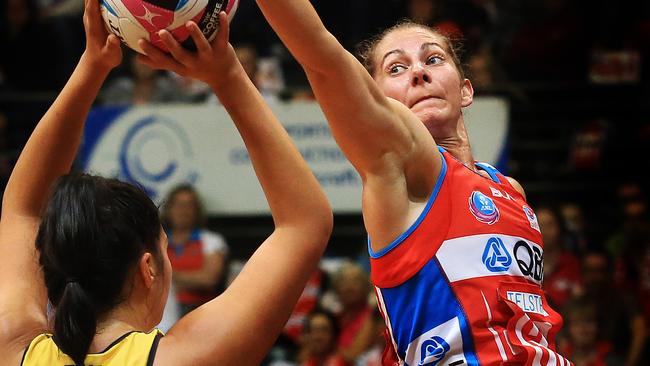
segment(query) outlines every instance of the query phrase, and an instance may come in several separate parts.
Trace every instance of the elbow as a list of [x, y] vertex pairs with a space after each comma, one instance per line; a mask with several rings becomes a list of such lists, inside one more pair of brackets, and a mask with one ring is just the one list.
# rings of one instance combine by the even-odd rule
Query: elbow
[[310, 235], [313, 240], [314, 246], [320, 256], [324, 251], [328, 243], [332, 233], [333, 227], [333, 212], [328, 202], [319, 208], [312, 211], [312, 215], [310, 220], [306, 225], [311, 232]]

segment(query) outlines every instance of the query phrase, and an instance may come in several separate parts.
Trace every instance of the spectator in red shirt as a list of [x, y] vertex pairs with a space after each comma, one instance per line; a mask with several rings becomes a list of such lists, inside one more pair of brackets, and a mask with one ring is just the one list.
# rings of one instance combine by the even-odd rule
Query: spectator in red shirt
[[537, 207], [536, 212], [540, 227], [544, 245], [544, 279], [543, 288], [547, 294], [547, 298], [553, 308], [561, 308], [571, 297], [576, 295], [580, 292], [581, 282], [580, 262], [578, 258], [565, 248], [568, 240], [567, 232], [563, 223], [562, 217], [557, 209], [550, 207]]
[[565, 318], [567, 334], [567, 338], [560, 342], [561, 353], [573, 362], [575, 366], [608, 366], [623, 365], [622, 359], [614, 353], [612, 344], [606, 341], [600, 339], [598, 326], [596, 305], [584, 300], [577, 302], [573, 302], [565, 311]]

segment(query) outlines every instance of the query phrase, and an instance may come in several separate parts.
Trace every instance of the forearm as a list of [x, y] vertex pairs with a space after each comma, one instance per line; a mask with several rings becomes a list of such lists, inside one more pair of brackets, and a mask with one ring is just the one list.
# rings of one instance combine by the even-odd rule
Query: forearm
[[38, 216], [50, 186], [56, 178], [69, 171], [79, 146], [85, 120], [92, 104], [103, 82], [108, 74], [108, 70], [94, 68], [83, 55], [71, 77], [59, 95], [36, 127], [20, 155], [6, 189], [3, 201], [4, 208], [16, 214], [27, 216]]
[[298, 224], [302, 226], [308, 221], [312, 221], [316, 230], [331, 221], [331, 209], [322, 189], [290, 138], [262, 97], [245, 73], [242, 67], [237, 63], [226, 76], [213, 85], [213, 90], [232, 118], [248, 150], [254, 168], [268, 202], [276, 224]]

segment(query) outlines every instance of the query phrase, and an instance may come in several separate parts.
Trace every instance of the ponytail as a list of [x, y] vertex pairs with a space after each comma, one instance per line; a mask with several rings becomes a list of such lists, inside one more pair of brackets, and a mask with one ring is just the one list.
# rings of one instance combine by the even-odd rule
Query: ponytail
[[92, 301], [81, 286], [79, 282], [75, 281], [69, 281], [66, 284], [61, 298], [57, 307], [54, 323], [55, 342], [60, 349], [73, 360], [76, 366], [85, 366], [84, 361], [91, 343], [95, 335], [97, 323], [97, 316]]
[[53, 337], [60, 350], [71, 358], [77, 366], [84, 366], [84, 361], [96, 332], [98, 320], [128, 298], [128, 285], [143, 252], [153, 253], [162, 266], [163, 257], [159, 245], [161, 226], [157, 208], [142, 189], [120, 181], [82, 174], [72, 174], [61, 177], [56, 184], [43, 214], [36, 238], [36, 246], [49, 299], [55, 309]]

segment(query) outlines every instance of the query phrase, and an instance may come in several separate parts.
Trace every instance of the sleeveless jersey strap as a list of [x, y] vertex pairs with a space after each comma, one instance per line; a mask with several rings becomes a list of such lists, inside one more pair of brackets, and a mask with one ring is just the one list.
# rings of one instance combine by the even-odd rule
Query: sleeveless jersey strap
[[489, 164], [480, 162], [476, 162], [475, 165], [478, 168], [488, 173], [488, 174], [493, 181], [497, 183], [502, 183], [500, 177], [498, 176], [502, 174], [496, 169], [496, 168]]

